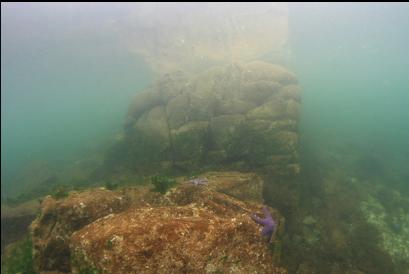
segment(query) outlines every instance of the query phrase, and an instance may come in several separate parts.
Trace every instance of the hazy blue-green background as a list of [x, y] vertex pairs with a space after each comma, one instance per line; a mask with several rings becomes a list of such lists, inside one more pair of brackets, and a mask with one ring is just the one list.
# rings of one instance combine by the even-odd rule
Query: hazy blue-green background
[[346, 153], [348, 148], [353, 149], [358, 153], [378, 155], [391, 165], [395, 165], [402, 169], [409, 168], [409, 3], [363, 3], [359, 4], [349, 3], [321, 4], [289, 4], [290, 42], [294, 58], [292, 62], [304, 90], [303, 95], [301, 125], [301, 135], [304, 145], [311, 146], [314, 150], [333, 148], [337, 147], [339, 153]]
[[[115, 4], [17, 4], [2, 5], [1, 24], [2, 47], [1, 52], [1, 154], [2, 189], [22, 166], [33, 160], [43, 159], [58, 167], [120, 131], [129, 102], [134, 92], [146, 86], [151, 82], [152, 76], [148, 68], [141, 59], [127, 50], [115, 30], [113, 21], [119, 21], [127, 12], [127, 6]], [[388, 4], [289, 4], [289, 19], [290, 49], [292, 53], [291, 67], [298, 73], [303, 92], [301, 136], [304, 144], [316, 149], [350, 146], [369, 153], [378, 153], [403, 169], [408, 166], [409, 159], [409, 15], [409, 4]]]
[[126, 10], [115, 5], [108, 4], [91, 6], [83, 4], [9, 4], [1, 9], [1, 36], [2, 41], [1, 58], [1, 157], [2, 182], [6, 183], [26, 164], [33, 160], [47, 160], [53, 166], [57, 167], [77, 156], [81, 152], [111, 137], [115, 132], [119, 132], [130, 100], [135, 91], [144, 87], [150, 82], [149, 70], [142, 60], [131, 54], [118, 41], [117, 33], [109, 29], [111, 20], [120, 17]]

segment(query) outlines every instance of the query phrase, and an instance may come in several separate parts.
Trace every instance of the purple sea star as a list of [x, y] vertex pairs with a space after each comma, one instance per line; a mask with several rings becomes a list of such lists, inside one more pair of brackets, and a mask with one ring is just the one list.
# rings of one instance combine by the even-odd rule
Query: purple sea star
[[195, 186], [200, 185], [207, 185], [208, 183], [208, 182], [207, 178], [197, 178], [189, 180], [189, 182], [195, 185]]
[[264, 216], [266, 217], [262, 218], [261, 218], [254, 214], [251, 215], [252, 220], [256, 222], [256, 223], [264, 226], [261, 232], [262, 236], [265, 236], [269, 242], [275, 230], [276, 226], [276, 224], [272, 216], [266, 206], [263, 207], [263, 208]]

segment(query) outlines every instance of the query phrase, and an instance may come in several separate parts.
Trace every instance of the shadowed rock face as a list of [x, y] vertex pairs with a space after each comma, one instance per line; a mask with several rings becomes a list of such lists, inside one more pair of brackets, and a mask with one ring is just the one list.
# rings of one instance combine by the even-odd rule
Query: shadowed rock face
[[32, 200], [21, 204], [15, 207], [5, 205], [1, 204], [1, 253], [3, 254], [4, 249], [7, 245], [20, 239], [27, 233], [28, 228], [30, 224], [36, 217], [40, 209], [40, 202], [36, 200]]
[[[300, 93], [295, 75], [282, 67], [258, 61], [245, 64], [233, 64], [214, 68], [190, 78], [181, 72], [167, 75], [158, 81], [147, 90], [138, 94], [130, 105], [125, 126], [125, 134], [122, 141], [123, 147], [129, 148], [123, 155], [123, 161], [118, 163], [139, 171], [150, 168], [155, 170], [166, 165], [184, 171], [210, 166], [239, 169], [268, 168], [278, 175], [294, 175], [299, 172], [298, 157], [298, 125], [300, 102]], [[108, 162], [115, 165], [115, 161]]]

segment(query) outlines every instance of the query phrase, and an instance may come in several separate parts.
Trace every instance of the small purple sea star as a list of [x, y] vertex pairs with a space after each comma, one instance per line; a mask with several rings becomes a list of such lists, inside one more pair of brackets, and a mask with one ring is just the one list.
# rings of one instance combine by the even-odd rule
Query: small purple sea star
[[269, 211], [265, 205], [263, 208], [264, 216], [266, 217], [262, 218], [261, 218], [254, 214], [251, 215], [252, 220], [256, 222], [256, 223], [264, 226], [261, 232], [262, 236], [265, 236], [269, 242], [275, 230], [276, 226], [276, 224]]
[[207, 178], [197, 178], [189, 180], [189, 182], [195, 185], [195, 186], [202, 185], [207, 185], [208, 183], [208, 182]]

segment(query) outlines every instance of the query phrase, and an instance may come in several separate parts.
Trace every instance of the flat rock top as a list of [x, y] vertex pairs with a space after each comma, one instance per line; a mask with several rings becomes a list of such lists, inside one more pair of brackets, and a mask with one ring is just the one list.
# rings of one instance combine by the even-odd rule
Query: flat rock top
[[[73, 233], [69, 242], [73, 258], [72, 273], [80, 273], [86, 268], [102, 270], [107, 273], [272, 273], [287, 273], [284, 269], [274, 266], [274, 253], [270, 251], [266, 240], [260, 236], [261, 227], [250, 218], [250, 213], [261, 213], [263, 205], [261, 193], [262, 189], [262, 179], [253, 173], [225, 172], [209, 172], [200, 175], [196, 178], [206, 178], [207, 183], [203, 185], [195, 185], [187, 179], [179, 179], [179, 185], [156, 199], [142, 187], [139, 197], [135, 192], [126, 191], [134, 198], [140, 198], [141, 204], [134, 202], [132, 207], [122, 213], [107, 215]], [[278, 211], [270, 208], [271, 213], [277, 221], [279, 227], [282, 227], [282, 218]]]
[[215, 191], [230, 195], [240, 200], [247, 201], [252, 201], [260, 203], [263, 203], [262, 190], [263, 186], [263, 182], [260, 177], [253, 173], [229, 172], [209, 172], [200, 176], [209, 180], [208, 184], [209, 188]]
[[[81, 265], [91, 265], [108, 273], [252, 273], [285, 273], [283, 269], [274, 267], [272, 255], [265, 242], [260, 236], [259, 229], [246, 213], [224, 218], [214, 214], [211, 210], [191, 204], [187, 206], [149, 208], [133, 209], [117, 215], [108, 215], [74, 233], [71, 239], [75, 259], [82, 261]], [[80, 272], [80, 267], [74, 268], [74, 273]]]
[[[39, 270], [57, 270], [74, 273], [86, 273], [91, 270], [100, 271], [106, 273], [287, 273], [284, 269], [274, 266], [280, 251], [270, 251], [268, 242], [260, 234], [262, 227], [249, 218], [252, 213], [262, 214], [263, 203], [262, 194], [262, 179], [253, 173], [225, 172], [208, 172], [197, 177], [206, 178], [207, 184], [197, 185], [190, 183], [188, 178], [177, 178], [178, 184], [163, 195], [151, 191], [149, 186], [129, 187], [116, 191], [110, 191], [100, 188], [92, 189], [79, 193], [72, 193], [65, 199], [55, 200], [50, 197], [44, 199], [40, 216], [31, 224], [35, 254], [35, 262]], [[277, 229], [271, 241], [273, 246], [279, 246], [279, 234], [283, 231], [284, 219], [276, 209], [268, 208], [277, 224]], [[61, 256], [61, 250], [65, 250], [66, 257]]]

